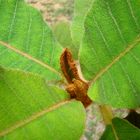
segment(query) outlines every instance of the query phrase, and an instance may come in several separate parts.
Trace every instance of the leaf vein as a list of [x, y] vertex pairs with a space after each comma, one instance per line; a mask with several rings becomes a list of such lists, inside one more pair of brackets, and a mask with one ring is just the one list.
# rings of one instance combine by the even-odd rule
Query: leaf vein
[[13, 28], [15, 22], [17, 10], [19, 0], [16, 1], [16, 2], [14, 11], [12, 19], [10, 26], [10, 28], [8, 36], [8, 41], [9, 43], [9, 39], [10, 39]]
[[12, 126], [0, 132], [0, 137], [4, 136], [12, 132], [16, 129], [24, 126], [37, 119], [41, 117], [49, 112], [50, 112], [62, 106], [71, 102], [73, 100], [67, 100], [60, 102], [56, 104], [49, 108], [43, 110], [35, 114], [34, 114], [28, 118], [19, 122], [18, 122]]
[[131, 15], [135, 23], [138, 30], [140, 30], [140, 28], [135, 15], [131, 4], [130, 0], [126, 0], [131, 13]]
[[27, 33], [27, 37], [26, 42], [25, 51], [29, 53], [29, 45], [30, 35], [32, 23], [32, 19], [30, 9], [29, 11], [29, 23]]
[[134, 40], [132, 43], [133, 44], [128, 45], [128, 47], [127, 47], [120, 53], [119, 54], [119, 55], [114, 58], [111, 63], [110, 63], [100, 70], [96, 75], [91, 81], [92, 83], [96, 83], [94, 82], [99, 79], [103, 74], [109, 70], [112, 66], [113, 65], [116, 63], [123, 57], [128, 53], [131, 51], [129, 50], [132, 50], [139, 42], [140, 44], [140, 35], [138, 35]]
[[17, 54], [21, 54], [20, 55], [25, 57], [29, 59], [30, 60], [31, 60], [40, 65], [46, 68], [55, 73], [61, 77], [61, 74], [53, 68], [48, 65], [45, 63], [37, 59], [26, 53], [21, 51], [22, 50], [19, 50], [16, 48], [0, 40], [0, 44], [5, 47], [17, 53]]

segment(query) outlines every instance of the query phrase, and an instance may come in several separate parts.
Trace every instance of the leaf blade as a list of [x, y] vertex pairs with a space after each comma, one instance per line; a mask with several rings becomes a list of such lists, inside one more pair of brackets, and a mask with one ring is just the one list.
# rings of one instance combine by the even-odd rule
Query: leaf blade
[[[53, 36], [51, 31], [47, 24], [43, 21], [43, 19], [38, 11], [33, 8], [25, 3], [23, 0], [19, 1], [20, 0], [14, 0], [6, 1], [2, 0], [0, 3], [0, 12], [1, 16], [0, 31], [1, 34], [0, 39], [2, 41], [13, 46], [20, 51], [24, 53], [28, 54], [34, 58], [38, 59], [38, 60], [48, 64], [51, 67], [55, 69], [55, 71], [59, 71], [59, 57], [62, 51], [62, 50], [61, 46], [57, 43]], [[18, 68], [23, 70], [32, 72], [40, 74], [43, 76], [46, 76], [51, 79], [58, 78], [61, 76], [56, 74], [55, 74], [49, 70], [27, 59], [23, 58], [23, 56], [21, 56], [7, 49], [1, 45], [0, 46], [0, 51], [1, 65], [4, 66], [11, 68]], [[6, 57], [7, 59], [4, 58]]]
[[68, 48], [72, 51], [72, 53], [75, 59], [77, 59], [77, 47], [76, 49], [72, 41], [70, 27], [70, 22], [66, 21], [61, 21], [59, 22], [58, 22], [52, 26], [54, 35], [56, 36], [54, 37], [58, 40], [57, 41], [63, 46], [61, 47]]
[[[140, 25], [139, 9], [137, 9], [140, 5], [137, 0], [133, 1], [128, 0], [118, 1], [112, 0], [114, 1], [103, 1], [105, 0], [100, 1], [96, 0], [93, 4], [91, 9], [86, 18], [85, 23], [85, 32], [82, 44], [80, 51], [80, 59], [81, 67], [85, 77], [89, 80], [93, 79], [93, 83], [92, 83], [89, 91], [89, 95], [93, 100], [103, 104], [108, 104], [114, 107], [123, 107], [134, 108], [140, 105], [139, 98], [140, 100], [139, 89], [139, 79], [138, 81], [140, 75], [139, 70], [139, 65], [140, 59], [138, 54], [139, 50], [139, 28], [137, 25]], [[137, 24], [133, 16], [137, 19]], [[131, 3], [131, 8], [129, 7]], [[133, 13], [131, 12], [133, 8]], [[136, 41], [138, 38], [138, 42]], [[133, 47], [133, 43], [135, 44]]]
[[71, 26], [71, 34], [74, 45], [77, 47], [77, 53], [80, 47], [81, 42], [84, 32], [84, 20], [88, 11], [89, 10], [91, 5], [92, 5], [93, 0], [75, 0], [74, 3], [74, 15]]
[[[55, 139], [57, 135], [58, 137], [61, 140], [65, 135], [69, 139], [77, 139], [82, 134], [84, 126], [85, 114], [84, 107], [80, 102], [74, 101], [69, 101], [69, 96], [66, 92], [59, 88], [54, 86], [50, 86], [46, 84], [45, 80], [36, 75], [15, 70], [8, 70], [0, 67], [0, 92], [1, 96], [0, 101], [0, 139], [6, 137], [9, 139], [25, 139], [26, 135], [28, 138], [26, 139], [33, 139], [35, 138], [42, 139], [46, 138], [51, 139]], [[73, 135], [69, 135], [69, 131], [73, 130]], [[55, 131], [52, 133], [56, 134], [56, 135], [52, 135], [49, 131]], [[81, 116], [76, 118], [72, 115], [75, 115]], [[73, 126], [70, 125], [74, 122]], [[63, 114], [63, 119], [61, 118]], [[65, 123], [68, 121], [70, 123]], [[45, 126], [48, 124], [48, 127]], [[25, 132], [26, 129], [27, 135]], [[75, 130], [77, 133], [76, 135]]]
[[[119, 140], [117, 139], [122, 140], [129, 139], [134, 140], [139, 139], [140, 135], [140, 131], [139, 129], [135, 127], [131, 124], [124, 120], [118, 118], [114, 118], [112, 121], [113, 129], [111, 125], [108, 125], [106, 128], [106, 129], [101, 138], [101, 140], [105, 140], [109, 138], [111, 138], [113, 140]], [[114, 132], [112, 131], [115, 131], [116, 135], [116, 137], [114, 136]]]

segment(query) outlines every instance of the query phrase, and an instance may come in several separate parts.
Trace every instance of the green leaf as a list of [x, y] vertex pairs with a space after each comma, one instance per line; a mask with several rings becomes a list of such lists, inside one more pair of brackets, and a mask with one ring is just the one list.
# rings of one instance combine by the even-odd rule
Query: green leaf
[[55, 86], [47, 85], [45, 80], [36, 75], [31, 74], [16, 70], [9, 70], [4, 68], [0, 68], [0, 140], [6, 139], [11, 140], [36, 140], [34, 139], [41, 140], [61, 140], [65, 139], [72, 140], [76, 140], [80, 138], [83, 132], [84, 127], [85, 123], [85, 110], [83, 106], [80, 102], [73, 100], [69, 100], [69, 96], [66, 92], [59, 88]]
[[112, 121], [112, 125], [109, 125], [107, 126], [105, 131], [100, 140], [138, 140], [140, 137], [140, 129], [137, 128], [133, 126], [133, 125], [126, 121], [118, 118], [114, 118]]
[[93, 0], [75, 0], [74, 3], [74, 15], [71, 27], [71, 34], [74, 45], [77, 47], [77, 52], [78, 52], [80, 45], [83, 35], [84, 31], [84, 20], [88, 11], [90, 8], [92, 4]]
[[59, 43], [65, 48], [69, 48], [71, 51], [74, 57], [77, 58], [77, 50], [73, 44], [72, 41], [70, 29], [70, 23], [67, 21], [61, 21], [59, 22], [58, 22], [52, 26], [53, 31], [56, 38]]
[[[45, 77], [49, 80], [50, 79], [58, 78], [60, 76], [58, 70], [59, 72], [59, 57], [62, 51], [62, 48], [58, 44], [54, 38], [52, 34], [52, 32], [46, 23], [44, 22], [42, 17], [40, 13], [32, 7], [28, 5], [22, 0], [1, 0], [0, 3], [0, 61], [0, 65], [5, 66], [10, 68], [14, 68], [23, 69], [21, 70], [37, 73]], [[5, 44], [9, 44], [10, 47], [8, 48]]]
[[107, 0], [95, 0], [90, 11], [87, 16], [85, 20], [85, 32], [82, 44], [80, 51], [80, 58], [81, 68], [84, 75], [86, 79], [91, 80], [92, 84], [89, 90], [89, 95], [93, 100], [103, 104], [108, 104], [114, 107], [121, 107], [134, 108], [140, 106], [140, 54], [139, 56], [140, 50], [140, 35], [139, 37], [140, 31], [140, 4], [139, 0], [111, 0], [113, 1]]

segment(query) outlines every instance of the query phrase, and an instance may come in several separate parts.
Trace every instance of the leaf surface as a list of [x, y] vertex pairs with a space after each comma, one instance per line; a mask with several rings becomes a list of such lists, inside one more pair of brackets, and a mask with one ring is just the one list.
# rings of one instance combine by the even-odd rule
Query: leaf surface
[[[46, 23], [44, 22], [42, 17], [40, 13], [32, 7], [28, 5], [22, 0], [1, 0], [0, 3], [0, 20], [1, 18], [0, 25], [0, 65], [5, 66], [10, 68], [14, 68], [23, 69], [21, 70], [37, 73], [45, 77], [49, 80], [50, 79], [58, 78], [60, 76], [58, 70], [59, 72], [59, 57], [62, 51], [62, 48], [58, 44], [54, 38], [52, 34], [52, 32]], [[7, 47], [4, 43], [10, 45], [23, 54], [25, 54], [24, 56]], [[41, 65], [35, 61], [33, 59], [35, 59], [39, 61], [45, 65]], [[31, 59], [24, 57], [28, 55], [29, 55]]]
[[63, 90], [55, 86], [47, 85], [45, 80], [36, 75], [31, 74], [16, 70], [11, 70], [3, 68], [0, 68], [0, 127], [0, 140], [6, 139], [9, 140], [47, 140], [45, 139], [52, 140], [61, 140], [66, 138], [69, 140], [76, 140], [80, 138], [83, 132], [84, 127], [85, 123], [85, 110], [83, 106], [80, 102], [74, 100], [70, 100], [68, 94]]
[[137, 128], [133, 126], [133, 125], [126, 121], [118, 118], [114, 118], [112, 121], [112, 126], [110, 125], [107, 126], [104, 133], [103, 134], [100, 140], [138, 140], [140, 137], [140, 129]]
[[70, 22], [66, 21], [60, 21], [58, 22], [52, 26], [53, 32], [55, 36], [55, 37], [59, 43], [60, 43], [62, 47], [67, 48], [69, 48], [71, 51], [74, 57], [77, 58], [77, 48], [75, 48], [75, 46], [73, 44], [71, 36], [70, 26]]
[[74, 16], [72, 22], [71, 29], [71, 33], [72, 39], [74, 44], [77, 49], [77, 53], [78, 52], [80, 45], [83, 35], [84, 31], [84, 20], [88, 11], [90, 8], [92, 4], [92, 2], [95, 0], [75, 0], [74, 3]]
[[86, 79], [91, 80], [92, 84], [89, 90], [89, 96], [94, 100], [100, 103], [105, 104], [109, 104], [115, 107], [123, 107], [134, 108], [140, 105], [140, 54], [139, 56], [140, 50], [140, 35], [139, 37], [140, 31], [140, 5], [139, 0], [111, 0], [113, 1], [107, 0], [94, 0], [92, 7], [85, 20], [85, 32], [80, 51], [80, 58], [81, 68], [84, 75]]

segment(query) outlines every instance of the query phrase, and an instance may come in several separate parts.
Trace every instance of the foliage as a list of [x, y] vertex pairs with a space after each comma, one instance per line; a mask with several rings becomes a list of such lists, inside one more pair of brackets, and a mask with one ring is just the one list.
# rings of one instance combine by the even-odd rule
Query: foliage
[[[43, 20], [39, 12], [27, 4], [22, 0], [0, 0], [0, 140], [6, 139], [11, 140], [41, 140], [45, 139], [54, 140], [79, 140], [83, 134], [85, 122], [85, 111], [84, 107], [80, 101], [84, 102], [85, 97], [89, 101], [89, 97], [103, 109], [101, 111], [106, 128], [100, 140], [123, 140], [127, 139], [136, 140], [140, 138], [140, 130], [124, 119], [116, 118], [112, 113], [110, 107], [123, 108], [129, 108], [134, 109], [140, 106], [140, 58], [139, 54], [140, 50], [140, 39], [139, 35], [140, 29], [140, 4], [138, 0], [75, 0], [75, 12], [73, 20], [71, 24], [67, 23], [61, 23], [53, 27], [53, 33], [47, 24]], [[82, 73], [80, 74], [76, 67], [76, 63], [72, 58], [71, 53], [63, 50], [67, 45], [71, 49], [74, 56], [80, 63]], [[88, 96], [83, 91], [88, 89]], [[60, 63], [60, 58], [63, 58], [63, 62]], [[107, 110], [106, 105], [111, 105]], [[83, 85], [87, 88], [83, 90]], [[83, 74], [83, 78], [79, 77]]]
[[92, 99], [105, 104], [109, 104], [115, 107], [120, 107], [134, 108], [140, 106], [140, 70], [139, 72], [140, 66], [140, 59], [139, 52], [140, 50], [139, 45], [140, 39], [139, 35], [140, 19], [140, 8], [138, 8], [140, 5], [139, 1], [135, 0], [134, 1], [124, 0], [115, 1], [105, 0], [107, 1], [101, 0], [95, 0], [92, 8], [88, 14], [85, 20], [85, 32], [82, 44], [80, 50], [80, 58], [81, 68], [84, 75], [86, 79], [91, 79], [92, 83], [89, 91], [89, 95]]
[[57, 40], [61, 45], [62, 46], [65, 48], [69, 48], [71, 50], [74, 57], [77, 58], [77, 49], [74, 45], [72, 41], [71, 35], [70, 24], [68, 21], [60, 21], [53, 25], [52, 29], [55, 37]]
[[[15, 139], [22, 140], [47, 139], [53, 139], [57, 138], [59, 140], [65, 139], [66, 136], [68, 140], [77, 139], [81, 136], [84, 126], [85, 112], [83, 108], [81, 103], [73, 100], [69, 102], [69, 97], [67, 93], [63, 90], [55, 86], [51, 86], [47, 85], [44, 79], [36, 75], [30, 73], [26, 73], [21, 71], [2, 68], [0, 70], [0, 91], [1, 95], [0, 102], [1, 107], [0, 120], [0, 136], [0, 140], [6, 138], [11, 140], [12, 139], [17, 140]], [[71, 130], [71, 136], [68, 135]], [[72, 126], [69, 124], [74, 123]], [[78, 115], [80, 117], [74, 117]]]
[[[113, 126], [109, 125], [107, 125], [106, 129], [102, 137], [101, 136], [101, 140], [109, 140], [107, 139], [116, 140], [124, 140], [128, 139], [133, 140], [138, 140], [140, 137], [139, 129], [133, 126], [129, 123], [126, 121], [122, 120], [118, 118], [114, 118], [112, 121]], [[131, 136], [130, 134], [131, 132]]]

